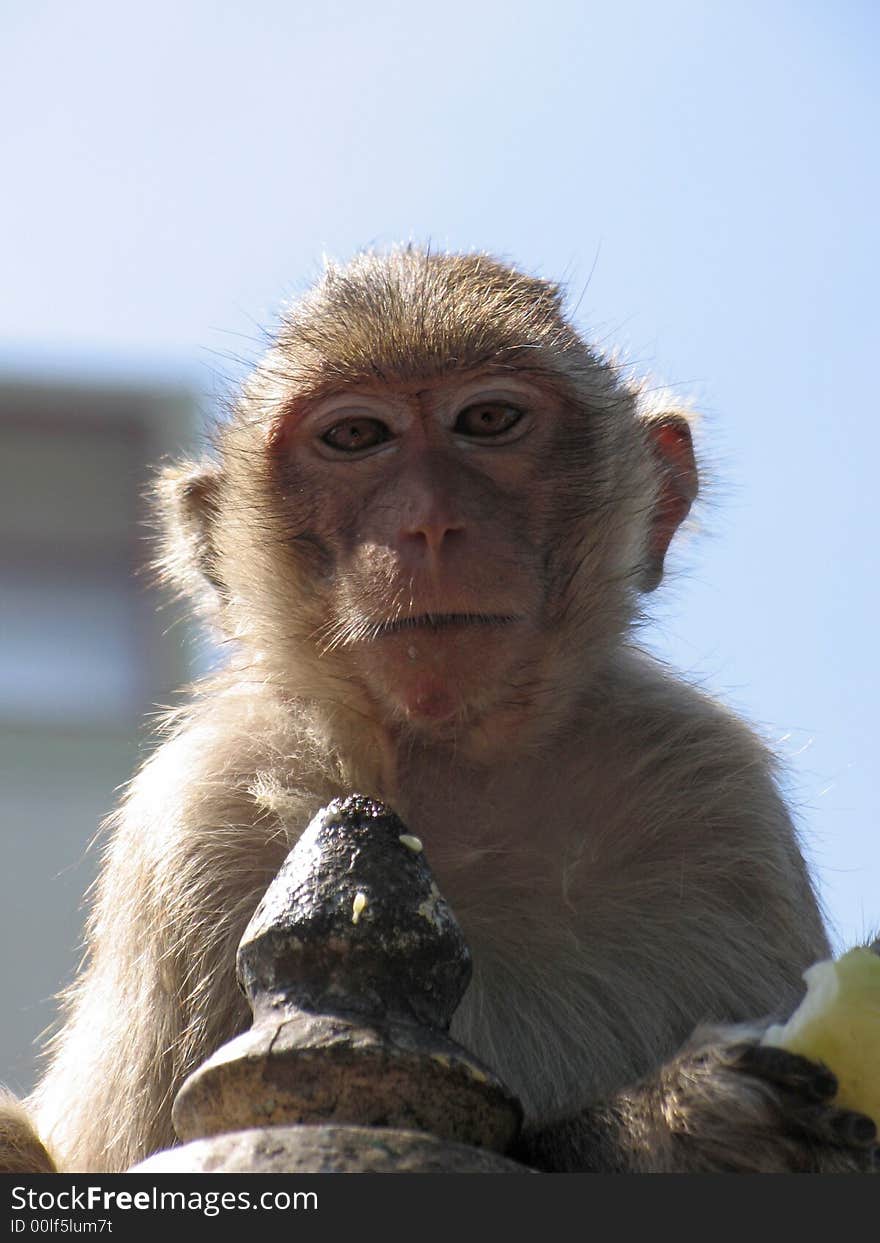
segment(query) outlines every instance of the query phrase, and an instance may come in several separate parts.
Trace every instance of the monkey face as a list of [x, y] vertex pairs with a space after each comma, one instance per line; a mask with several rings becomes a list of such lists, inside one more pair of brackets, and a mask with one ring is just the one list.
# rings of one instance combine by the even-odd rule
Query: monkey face
[[288, 415], [273, 445], [283, 491], [296, 511], [308, 503], [312, 538], [320, 547], [328, 616], [314, 639], [322, 654], [340, 654], [386, 708], [427, 729], [484, 709], [502, 692], [514, 698], [539, 654], [547, 609], [547, 544], [552, 508], [546, 460], [557, 431], [560, 403], [546, 389], [522, 377], [491, 372], [385, 388], [363, 388], [331, 396]]
[[661, 417], [565, 322], [558, 289], [481, 256], [443, 256], [406, 249], [386, 258], [364, 256], [342, 270], [331, 267], [317, 287], [288, 310], [275, 343], [253, 373], [232, 419], [217, 438], [217, 461], [166, 471], [158, 488], [167, 517], [162, 568], [216, 620], [246, 664], [289, 697], [336, 705], [383, 725], [403, 719], [435, 734], [448, 729], [460, 746], [463, 723], [532, 717], [534, 703], [559, 704], [576, 693], [633, 620], [637, 594], [660, 582], [666, 548], [697, 490], [688, 420], [668, 411]]

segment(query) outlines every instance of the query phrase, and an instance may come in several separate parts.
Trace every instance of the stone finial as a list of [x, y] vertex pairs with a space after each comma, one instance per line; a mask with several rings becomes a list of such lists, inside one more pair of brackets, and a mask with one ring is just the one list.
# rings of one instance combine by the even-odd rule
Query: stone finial
[[521, 1106], [495, 1075], [447, 1035], [450, 1021], [470, 979], [470, 956], [458, 924], [434, 882], [421, 844], [388, 807], [356, 794], [332, 803], [317, 814], [285, 861], [246, 929], [238, 952], [238, 973], [255, 1015], [252, 1029], [224, 1046], [186, 1080], [175, 1101], [172, 1121], [185, 1147], [149, 1160], [137, 1169], [241, 1169], [338, 1170], [375, 1169], [522, 1170], [500, 1156], [514, 1140], [521, 1121]]
[[333, 802], [315, 816], [287, 858], [247, 926], [238, 951], [238, 975], [256, 1016], [266, 1006], [290, 1005], [314, 1013], [340, 1013], [418, 1024], [446, 1031], [471, 977], [470, 953], [454, 916], [436, 887], [421, 846], [394, 812], [374, 800], [356, 795]]

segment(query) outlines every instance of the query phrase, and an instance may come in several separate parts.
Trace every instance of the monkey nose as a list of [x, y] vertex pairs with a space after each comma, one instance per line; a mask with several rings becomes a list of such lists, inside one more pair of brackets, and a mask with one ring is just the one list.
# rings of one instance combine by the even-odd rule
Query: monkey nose
[[398, 541], [400, 550], [416, 558], [427, 556], [435, 556], [460, 542], [464, 532], [464, 525], [451, 520], [439, 518], [410, 524], [400, 531]]

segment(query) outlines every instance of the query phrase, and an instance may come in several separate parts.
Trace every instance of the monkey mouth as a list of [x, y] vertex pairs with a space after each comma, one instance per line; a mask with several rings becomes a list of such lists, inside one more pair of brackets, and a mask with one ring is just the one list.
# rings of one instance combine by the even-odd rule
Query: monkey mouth
[[380, 624], [376, 632], [377, 638], [413, 630], [439, 631], [457, 628], [480, 627], [503, 627], [522, 620], [521, 616], [505, 614], [456, 613], [426, 613], [391, 620]]

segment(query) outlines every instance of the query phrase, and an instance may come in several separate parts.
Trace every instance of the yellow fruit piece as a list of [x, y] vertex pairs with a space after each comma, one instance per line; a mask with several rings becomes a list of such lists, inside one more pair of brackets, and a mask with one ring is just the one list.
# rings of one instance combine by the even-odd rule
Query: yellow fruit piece
[[880, 956], [866, 948], [855, 948], [835, 961], [818, 962], [804, 972], [807, 992], [801, 1004], [785, 1025], [772, 1025], [760, 1043], [776, 1046], [826, 1064], [838, 1078], [839, 1089], [833, 1103], [837, 1106], [858, 1111], [871, 1117], [880, 1129]]

